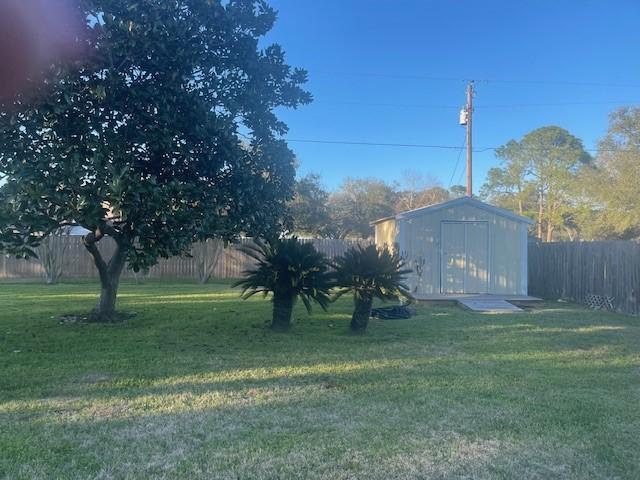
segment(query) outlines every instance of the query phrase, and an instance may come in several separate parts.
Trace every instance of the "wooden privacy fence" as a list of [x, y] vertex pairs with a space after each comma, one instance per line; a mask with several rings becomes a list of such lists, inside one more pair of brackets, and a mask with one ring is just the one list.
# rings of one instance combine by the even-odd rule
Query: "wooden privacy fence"
[[[97, 278], [98, 274], [91, 257], [85, 249], [80, 236], [58, 236], [49, 238], [47, 248], [62, 259], [62, 278]], [[254, 261], [238, 249], [239, 246], [251, 244], [252, 239], [242, 239], [236, 244], [230, 245], [221, 252], [212, 270], [212, 278], [237, 278], [242, 276], [242, 272], [253, 265]], [[194, 257], [181, 256], [163, 259], [146, 273], [144, 277], [155, 278], [199, 278], [198, 258]], [[24, 260], [0, 254], [0, 279], [24, 279], [43, 278], [45, 273], [41, 259]], [[329, 239], [300, 239], [305, 242], [312, 242], [317, 249], [331, 258], [339, 256], [356, 244], [369, 245], [369, 241]], [[99, 243], [100, 252], [109, 259], [114, 250], [115, 244], [108, 236]], [[210, 241], [197, 249], [199, 255], [216, 255], [216, 243]], [[122, 276], [131, 278], [135, 276], [133, 271], [127, 269]]]
[[598, 241], [596, 242], [569, 242], [547, 243], [533, 242], [529, 244], [528, 254], [529, 294], [546, 298], [564, 298], [581, 303], [591, 294], [614, 297], [614, 307], [621, 312], [636, 314], [640, 314], [640, 244], [632, 241]]

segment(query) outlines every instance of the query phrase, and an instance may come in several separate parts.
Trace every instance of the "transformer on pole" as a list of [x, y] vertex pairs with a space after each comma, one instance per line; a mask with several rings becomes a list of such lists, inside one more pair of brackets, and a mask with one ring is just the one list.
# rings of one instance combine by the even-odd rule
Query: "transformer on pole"
[[467, 86], [467, 101], [465, 106], [461, 109], [459, 119], [460, 125], [466, 126], [466, 138], [467, 160], [467, 165], [466, 169], [467, 177], [467, 182], [466, 193], [468, 197], [473, 197], [472, 182], [472, 129], [473, 105], [474, 83], [472, 79]]

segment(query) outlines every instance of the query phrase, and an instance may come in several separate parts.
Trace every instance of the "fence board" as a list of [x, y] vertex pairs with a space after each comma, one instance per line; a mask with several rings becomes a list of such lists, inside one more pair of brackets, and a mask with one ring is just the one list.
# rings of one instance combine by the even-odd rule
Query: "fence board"
[[614, 297], [614, 305], [620, 312], [640, 314], [640, 244], [632, 241], [599, 241], [597, 242], [564, 242], [550, 243], [530, 242], [528, 255], [529, 287], [530, 294], [546, 298], [563, 298], [582, 303], [587, 295], [592, 294]]
[[[544, 298], [564, 298], [581, 303], [589, 293], [614, 297], [616, 308], [623, 312], [640, 314], [640, 243], [628, 241], [601, 241], [597, 242], [564, 242], [550, 243], [530, 242], [529, 247], [529, 293]], [[52, 246], [64, 252], [63, 278], [97, 278], [97, 272], [90, 256], [82, 244], [80, 237], [72, 236], [51, 237]], [[252, 243], [251, 239], [241, 239], [238, 243], [225, 248], [214, 270], [213, 278], [239, 278], [244, 270], [252, 267], [254, 261], [238, 250], [239, 246]], [[23, 260], [0, 254], [0, 279], [34, 279], [43, 277], [43, 268], [39, 260]], [[149, 278], [196, 278], [196, 268], [194, 259], [185, 256], [163, 259], [147, 273]], [[371, 242], [334, 239], [301, 239], [312, 244], [331, 259], [342, 254], [356, 244], [366, 245]], [[113, 253], [115, 244], [108, 237], [99, 243], [101, 252], [108, 258]], [[135, 275], [128, 269], [123, 275], [130, 278]]]
[[[98, 274], [92, 259], [83, 245], [80, 236], [56, 236], [48, 239], [52, 247], [60, 252], [64, 251], [63, 278], [97, 278]], [[251, 239], [244, 238], [226, 248], [222, 254], [213, 272], [213, 278], [238, 278], [242, 276], [242, 272], [252, 267], [254, 263], [252, 259], [237, 249], [241, 246], [252, 243]], [[19, 259], [6, 255], [0, 255], [0, 279], [27, 279], [42, 278], [45, 273], [41, 264], [37, 259], [26, 260]], [[194, 259], [187, 256], [179, 256], [160, 260], [158, 264], [150, 269], [146, 276], [150, 278], [196, 278], [196, 268]], [[369, 241], [329, 239], [300, 239], [304, 242], [312, 242], [317, 249], [332, 259], [342, 254], [357, 244], [368, 245]], [[110, 258], [114, 251], [115, 245], [111, 238], [105, 237], [99, 244], [99, 249], [105, 258]], [[134, 274], [131, 270], [127, 270], [122, 274], [126, 278], [133, 278]]]

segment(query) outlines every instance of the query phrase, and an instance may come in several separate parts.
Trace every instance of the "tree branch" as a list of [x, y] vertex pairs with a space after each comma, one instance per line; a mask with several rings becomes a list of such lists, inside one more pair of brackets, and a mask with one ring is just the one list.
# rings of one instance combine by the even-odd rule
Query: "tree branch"
[[104, 235], [99, 229], [95, 232], [91, 232], [82, 237], [83, 244], [93, 258], [102, 283], [108, 282], [108, 266], [97, 247], [97, 243]]
[[103, 235], [105, 234], [110, 236], [114, 238], [118, 243], [122, 240], [122, 236], [120, 231], [119, 231], [111, 225], [104, 221], [101, 221], [100, 224], [99, 229], [102, 233]]
[[126, 249], [119, 243], [117, 243], [116, 249], [108, 264], [108, 272], [110, 276], [119, 276], [120, 273], [123, 267], [126, 259]]
[[72, 226], [76, 225], [72, 222], [58, 222], [53, 226], [43, 232], [39, 239], [39, 240], [43, 240], [55, 231], [60, 228], [66, 227], [68, 226]]

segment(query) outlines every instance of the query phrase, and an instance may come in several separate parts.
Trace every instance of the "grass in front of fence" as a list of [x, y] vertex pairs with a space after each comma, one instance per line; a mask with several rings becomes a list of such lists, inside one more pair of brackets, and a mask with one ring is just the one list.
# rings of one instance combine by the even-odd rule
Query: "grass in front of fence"
[[640, 331], [638, 318], [590, 311], [556, 303], [545, 309], [517, 315], [482, 315], [450, 307], [420, 307], [419, 315], [409, 321], [371, 321], [370, 331], [364, 336], [347, 335], [350, 301], [341, 301], [328, 314], [317, 312], [308, 318], [299, 307], [294, 328], [287, 334], [275, 334], [266, 329], [270, 304], [259, 299], [242, 303], [226, 284], [151, 283], [122, 285], [120, 307], [138, 315], [118, 325], [81, 324], [59, 325], [56, 318], [61, 314], [88, 310], [95, 300], [96, 284], [41, 285], [0, 283], [0, 477], [7, 478], [390, 478], [640, 478]]

